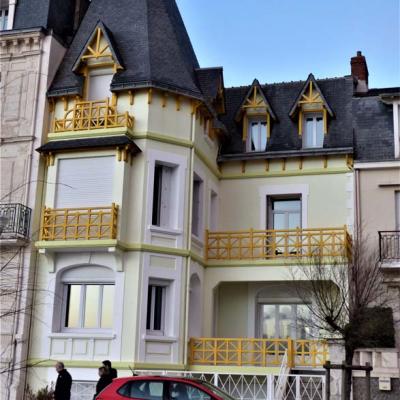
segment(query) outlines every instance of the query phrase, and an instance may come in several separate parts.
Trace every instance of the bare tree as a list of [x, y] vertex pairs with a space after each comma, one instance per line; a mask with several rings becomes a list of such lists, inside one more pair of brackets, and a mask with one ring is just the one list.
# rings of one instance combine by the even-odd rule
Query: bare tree
[[[344, 344], [346, 365], [352, 365], [353, 357], [356, 349], [366, 343], [371, 344], [371, 328], [370, 321], [371, 309], [378, 307], [388, 307], [388, 300], [384, 284], [378, 254], [367, 246], [367, 242], [355, 237], [350, 248], [345, 250], [342, 255], [335, 257], [325, 257], [318, 248], [312, 258], [299, 258], [297, 268], [291, 268], [291, 277], [298, 296], [307, 307], [310, 316], [305, 323], [322, 339], [340, 339]], [[351, 370], [346, 375], [346, 400], [350, 399], [352, 378]]]

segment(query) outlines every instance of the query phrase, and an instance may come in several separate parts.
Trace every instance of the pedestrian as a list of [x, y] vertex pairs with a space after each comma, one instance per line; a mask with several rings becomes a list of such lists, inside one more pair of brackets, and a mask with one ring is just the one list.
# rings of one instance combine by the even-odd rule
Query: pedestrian
[[57, 381], [55, 386], [54, 397], [55, 400], [70, 400], [71, 396], [72, 377], [71, 377], [70, 373], [66, 370], [63, 362], [58, 361], [55, 366], [55, 368], [58, 373]]
[[104, 360], [102, 363], [105, 368], [107, 368], [111, 377], [111, 379], [113, 379], [117, 378], [117, 370], [114, 368], [112, 368], [112, 365], [110, 360]]
[[97, 399], [96, 398], [104, 388], [108, 386], [112, 381], [112, 379], [106, 367], [102, 366], [98, 370], [99, 379], [96, 385], [96, 392], [93, 398], [93, 400]]

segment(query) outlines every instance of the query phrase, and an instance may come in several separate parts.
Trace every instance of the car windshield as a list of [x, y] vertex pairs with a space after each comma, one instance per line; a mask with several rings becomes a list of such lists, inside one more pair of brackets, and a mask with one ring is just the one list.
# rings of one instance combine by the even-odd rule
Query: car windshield
[[216, 395], [220, 397], [224, 400], [235, 400], [234, 398], [229, 395], [213, 385], [207, 382], [202, 381], [202, 385], [203, 385], [213, 392]]

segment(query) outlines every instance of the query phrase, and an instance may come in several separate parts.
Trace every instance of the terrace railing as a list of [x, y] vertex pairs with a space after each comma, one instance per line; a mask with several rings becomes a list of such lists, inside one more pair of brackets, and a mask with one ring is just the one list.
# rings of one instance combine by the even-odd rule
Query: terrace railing
[[379, 231], [379, 239], [380, 261], [394, 261], [396, 260], [400, 261], [400, 231], [398, 230], [396, 231]]
[[2, 237], [13, 238], [23, 238], [25, 239], [29, 237], [29, 232], [31, 216], [31, 209], [23, 204], [17, 203], [4, 203], [0, 205], [0, 234]]
[[189, 344], [189, 364], [194, 365], [235, 366], [249, 366], [256, 367], [281, 366], [285, 355], [287, 356], [287, 364], [289, 368], [297, 366], [314, 367], [321, 367], [328, 358], [328, 345], [325, 341], [313, 340], [281, 339], [234, 338], [191, 338]]
[[351, 238], [345, 226], [340, 228], [323, 228], [276, 230], [256, 230], [213, 232], [206, 231], [206, 249], [205, 253], [208, 260], [234, 260], [257, 259], [293, 258], [300, 257], [337, 257], [350, 256], [351, 250]]
[[85, 240], [116, 239], [117, 233], [117, 228], [118, 206], [113, 203], [110, 207], [74, 208], [62, 208], [58, 209], [44, 208], [42, 213], [41, 234], [41, 240], [47, 241], [60, 240]]
[[134, 119], [127, 111], [123, 113], [118, 113], [116, 106], [111, 105], [109, 99], [98, 101], [77, 101], [72, 109], [65, 111], [64, 118], [58, 119], [54, 119], [54, 124], [53, 128], [54, 132], [61, 132], [89, 130], [124, 127], [129, 128], [133, 128], [134, 123]]

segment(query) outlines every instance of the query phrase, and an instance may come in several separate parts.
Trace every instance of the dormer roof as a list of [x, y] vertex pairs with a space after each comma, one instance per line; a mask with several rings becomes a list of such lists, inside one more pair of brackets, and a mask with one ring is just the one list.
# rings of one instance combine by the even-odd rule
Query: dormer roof
[[293, 117], [301, 106], [301, 105], [305, 103], [312, 104], [312, 103], [319, 104], [325, 108], [331, 117], [335, 116], [332, 110], [324, 96], [313, 74], [310, 73], [301, 90], [293, 104], [289, 112], [289, 116]]

